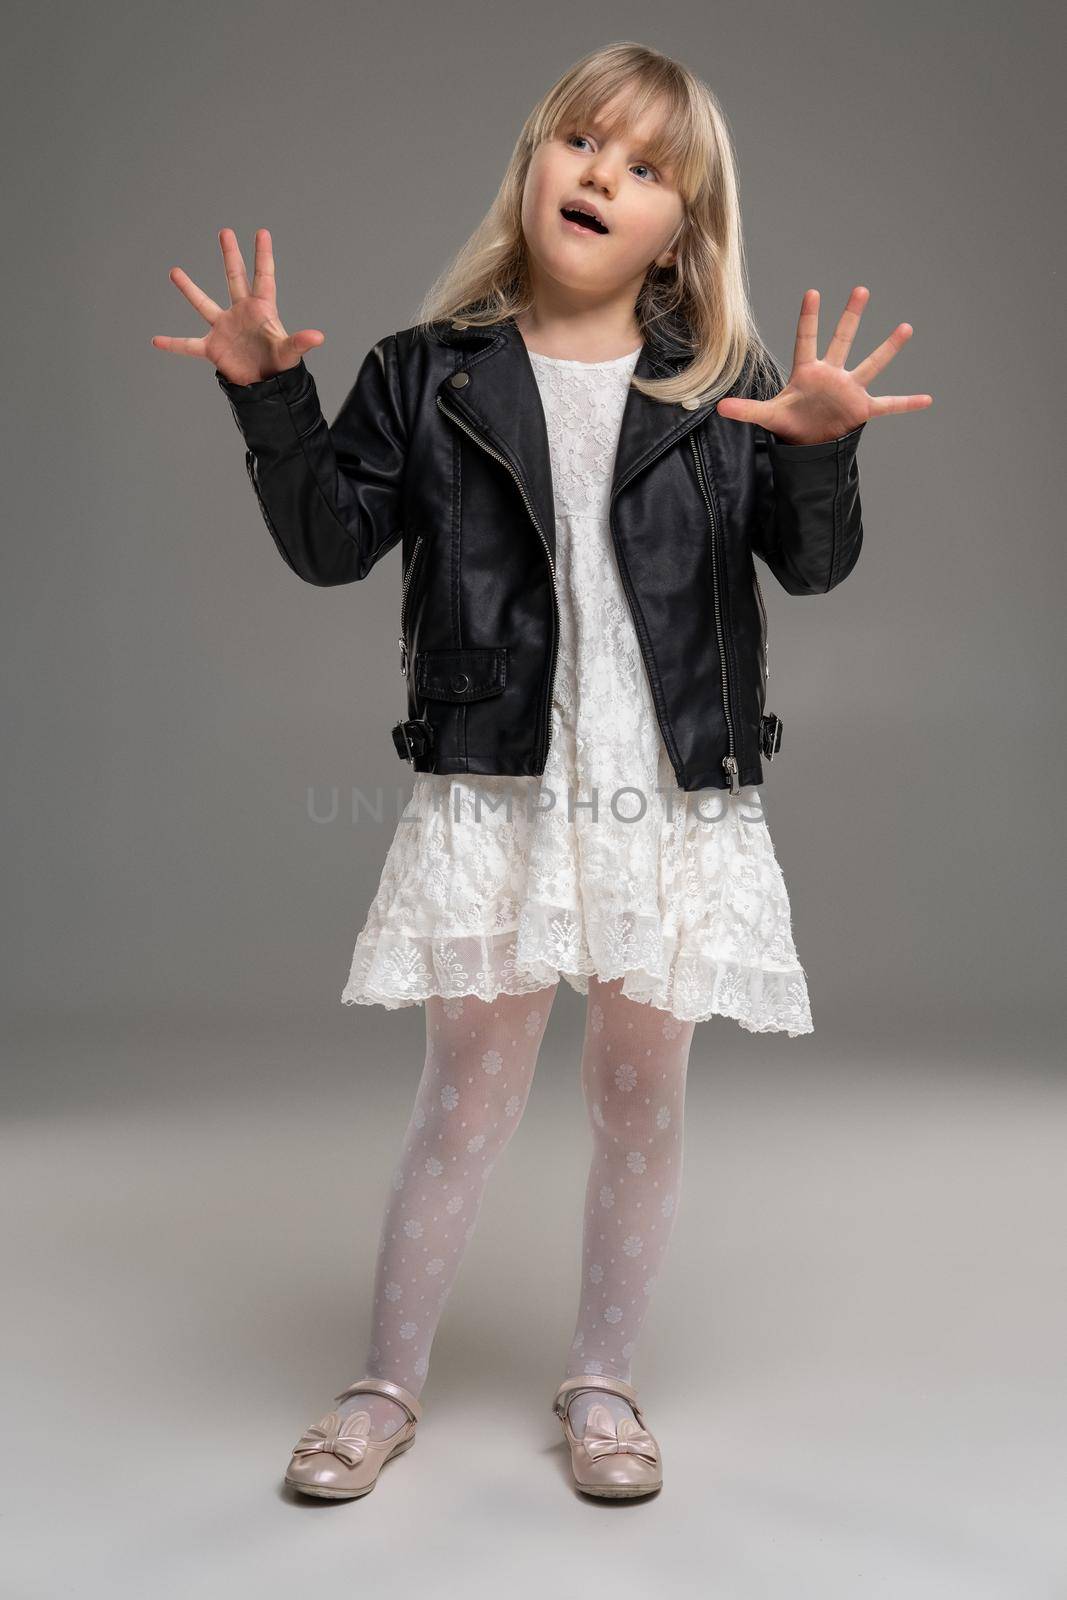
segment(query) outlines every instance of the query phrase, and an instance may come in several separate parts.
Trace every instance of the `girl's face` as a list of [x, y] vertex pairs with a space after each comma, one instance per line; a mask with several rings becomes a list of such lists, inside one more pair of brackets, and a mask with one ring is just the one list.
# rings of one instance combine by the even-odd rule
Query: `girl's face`
[[[535, 285], [541, 275], [584, 300], [608, 297], [623, 291], [636, 298], [650, 265], [671, 266], [675, 252], [668, 248], [682, 220], [685, 208], [668, 170], [657, 169], [645, 158], [645, 145], [657, 122], [650, 112], [640, 125], [619, 130], [610, 138], [599, 119], [581, 128], [562, 127], [557, 136], [540, 144], [533, 153], [524, 186], [521, 218]], [[562, 212], [575, 204], [595, 211], [607, 232], [595, 231], [567, 220]], [[615, 112], [617, 102], [603, 109], [605, 121]]]

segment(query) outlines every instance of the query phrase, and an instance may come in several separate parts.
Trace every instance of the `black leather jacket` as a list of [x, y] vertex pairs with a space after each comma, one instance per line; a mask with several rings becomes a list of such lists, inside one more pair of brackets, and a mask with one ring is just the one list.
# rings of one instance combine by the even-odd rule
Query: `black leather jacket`
[[[360, 580], [400, 542], [399, 642], [410, 715], [392, 729], [395, 748], [421, 773], [538, 775], [545, 771], [559, 633], [552, 478], [544, 413], [528, 352], [512, 317], [485, 329], [437, 322], [430, 337], [408, 328], [382, 338], [368, 353], [332, 427], [324, 420], [313, 377], [304, 363], [258, 382], [240, 386], [215, 373], [246, 443], [246, 466], [268, 528], [287, 565], [310, 584], [328, 586]], [[781, 738], [781, 721], [766, 709], [766, 615], [753, 556], [759, 556], [791, 595], [826, 593], [851, 573], [863, 542], [856, 450], [864, 423], [838, 440], [789, 446], [759, 427], [718, 416], [714, 404], [664, 404], [630, 388], [624, 408], [611, 493], [611, 534], [665, 746], [681, 790], [722, 789], [760, 783]], [[646, 339], [636, 365], [637, 376], [660, 377], [686, 363], [685, 349], [662, 335]]]

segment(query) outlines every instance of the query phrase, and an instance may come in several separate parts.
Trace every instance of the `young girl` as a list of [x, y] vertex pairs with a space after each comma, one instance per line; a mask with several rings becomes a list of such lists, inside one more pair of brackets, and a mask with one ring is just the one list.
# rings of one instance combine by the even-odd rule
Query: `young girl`
[[588, 997], [580, 1076], [592, 1134], [577, 1322], [555, 1402], [578, 1488], [599, 1496], [643, 1496], [662, 1485], [661, 1455], [629, 1378], [637, 1343], [678, 1207], [687, 1062], [696, 1021], [723, 1014], [750, 1031], [811, 1032], [808, 986], [793, 943], [789, 900], [761, 805], [762, 762], [780, 747], [781, 719], [766, 710], [766, 621], [753, 552], [791, 593], [824, 593], [852, 571], [862, 540], [855, 448], [868, 418], [929, 406], [930, 396], [872, 398], [865, 389], [911, 335], [905, 323], [851, 372], [844, 366], [868, 293], [854, 288], [823, 359], [817, 356], [818, 293], [804, 295], [788, 382], [759, 338], [746, 296], [735, 160], [724, 116], [707, 86], [651, 48], [622, 42], [573, 66], [530, 113], [491, 212], [423, 304], [420, 321], [373, 346], [333, 427], [327, 427], [303, 355], [324, 341], [318, 329], [288, 335], [278, 317], [270, 233], [258, 230], [251, 288], [233, 231], [219, 234], [231, 301], [224, 311], [176, 267], [170, 277], [210, 325], [203, 338], [155, 338], [158, 348], [211, 360], [247, 445], [247, 465], [265, 520], [283, 558], [308, 583], [359, 581], [394, 544], [402, 543], [400, 648], [410, 715], [392, 730], [395, 747], [415, 768], [414, 796], [386, 855], [380, 886], [355, 945], [344, 1002], [425, 1006], [427, 1055], [382, 1226], [364, 1373], [295, 1444], [285, 1481], [307, 1494], [347, 1499], [373, 1489], [383, 1462], [413, 1443], [435, 1330], [478, 1214], [489, 1173], [520, 1122], [559, 979]]

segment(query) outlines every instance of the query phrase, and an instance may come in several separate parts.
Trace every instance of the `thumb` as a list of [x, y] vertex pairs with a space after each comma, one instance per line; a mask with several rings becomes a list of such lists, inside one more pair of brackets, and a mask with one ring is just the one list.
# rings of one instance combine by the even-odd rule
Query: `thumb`
[[716, 413], [728, 419], [749, 423], [759, 423], [764, 420], [768, 409], [766, 403], [734, 397], [728, 397], [719, 401], [716, 406]]
[[291, 335], [288, 341], [289, 347], [295, 356], [302, 357], [304, 353], [321, 345], [325, 342], [325, 335], [319, 330], [305, 329]]

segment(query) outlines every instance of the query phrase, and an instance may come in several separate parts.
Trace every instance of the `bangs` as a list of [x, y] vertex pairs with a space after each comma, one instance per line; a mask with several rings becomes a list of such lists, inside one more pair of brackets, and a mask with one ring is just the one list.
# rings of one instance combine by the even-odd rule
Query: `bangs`
[[[649, 112], [654, 119], [652, 135], [641, 141], [639, 154], [657, 168], [669, 172], [674, 185], [687, 201], [693, 198], [707, 174], [707, 156], [698, 135], [685, 85], [658, 74], [630, 70], [611, 83], [609, 74], [599, 73], [595, 81], [575, 81], [558, 102], [547, 109], [542, 138], [556, 138], [566, 133], [592, 130], [618, 137], [639, 124]], [[617, 101], [622, 108], [611, 122], [605, 117], [605, 108]]]

